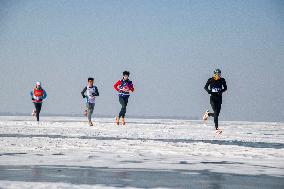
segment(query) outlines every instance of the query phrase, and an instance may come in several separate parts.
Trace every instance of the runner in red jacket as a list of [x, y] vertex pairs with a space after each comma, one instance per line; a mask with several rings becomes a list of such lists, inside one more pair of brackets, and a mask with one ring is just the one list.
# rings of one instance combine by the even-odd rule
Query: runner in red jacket
[[36, 116], [38, 123], [39, 121], [39, 115], [41, 110], [42, 104], [42, 102], [47, 96], [46, 92], [42, 87], [40, 82], [36, 82], [36, 87], [33, 89], [34, 90], [30, 92], [31, 97], [34, 104], [35, 108], [32, 113], [33, 116]]
[[119, 121], [121, 117], [122, 119], [122, 125], [125, 125], [125, 120], [126, 108], [128, 103], [129, 95], [130, 97], [130, 92], [134, 92], [134, 87], [132, 81], [129, 80], [129, 75], [131, 74], [127, 71], [124, 71], [123, 74], [123, 78], [115, 83], [114, 88], [119, 94], [119, 101], [122, 107], [121, 106], [121, 110], [118, 116], [116, 116], [116, 124], [119, 125]]

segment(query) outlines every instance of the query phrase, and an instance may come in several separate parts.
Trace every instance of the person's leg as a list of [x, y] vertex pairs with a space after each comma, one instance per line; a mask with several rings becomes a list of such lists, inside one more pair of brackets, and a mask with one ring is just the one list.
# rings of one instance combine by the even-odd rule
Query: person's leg
[[86, 115], [88, 119], [89, 122], [89, 103], [86, 103]]
[[[210, 100], [210, 102], [213, 112], [215, 112], [215, 103], [213, 98], [211, 95]], [[208, 113], [208, 116], [213, 117], [214, 117], [214, 113]]]
[[218, 97], [212, 97], [210, 100], [211, 105], [214, 113], [209, 113], [208, 115], [212, 117], [214, 117], [215, 128], [217, 131], [218, 127], [218, 118], [220, 113], [222, 101], [222, 99]]
[[124, 119], [127, 109], [128, 101], [128, 97], [126, 97], [125, 100], [125, 108], [123, 117]]
[[90, 104], [89, 114], [88, 117], [90, 123], [91, 121], [91, 120], [94, 109], [95, 104], [91, 103], [93, 104]]
[[212, 109], [214, 113], [208, 113], [208, 116], [213, 117], [214, 117], [215, 128], [217, 131], [218, 127], [218, 115], [219, 117], [218, 108], [218, 101], [216, 101], [216, 97], [212, 97], [211, 95], [210, 100], [210, 102]]
[[120, 117], [124, 118], [125, 117], [127, 102], [127, 98], [121, 97], [120, 95], [119, 100], [119, 101], [122, 107], [121, 106], [121, 110], [119, 114], [119, 118], [122, 118]]
[[38, 106], [37, 108], [37, 103], [34, 102], [35, 111], [35, 115], [38, 120], [38, 113], [37, 115], [38, 110], [37, 112]]
[[217, 100], [215, 104], [214, 119], [215, 127], [216, 131], [219, 127], [218, 126], [218, 119], [220, 112], [221, 108], [221, 104], [220, 100]]
[[86, 105], [87, 109], [87, 113], [88, 121], [91, 122], [91, 118], [93, 113], [94, 108], [94, 104], [88, 103]]
[[121, 109], [118, 115], [117, 117], [116, 115], [115, 121], [116, 125], [119, 125], [119, 122], [121, 117], [123, 113], [124, 100], [123, 99], [120, 95], [119, 97], [119, 102], [121, 105]]
[[124, 102], [125, 100], [125, 105], [124, 112], [122, 116], [122, 122], [121, 120], [123, 126], [124, 125], [126, 124], [125, 119], [126, 109], [128, 102], [128, 97], [125, 97]]
[[34, 103], [36, 111], [36, 116], [38, 122], [39, 120], [39, 115], [41, 110], [42, 104], [43, 103]]

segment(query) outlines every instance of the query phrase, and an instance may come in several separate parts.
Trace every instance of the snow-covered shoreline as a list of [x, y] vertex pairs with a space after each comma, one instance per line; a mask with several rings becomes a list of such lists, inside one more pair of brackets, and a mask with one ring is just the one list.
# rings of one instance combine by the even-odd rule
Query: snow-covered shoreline
[[[246, 175], [264, 175], [276, 177], [284, 177], [284, 123], [246, 122], [220, 122], [221, 127], [225, 132], [221, 135], [215, 135], [212, 122], [205, 124], [201, 121], [153, 119], [129, 119], [126, 127], [114, 125], [112, 118], [96, 118], [94, 127], [88, 127], [85, 118], [51, 117], [44, 117], [39, 125], [29, 117], [0, 117], [0, 166], [77, 166], [106, 167], [111, 169], [164, 170], [207, 171], [216, 173]], [[0, 187], [4, 182], [0, 181]]]

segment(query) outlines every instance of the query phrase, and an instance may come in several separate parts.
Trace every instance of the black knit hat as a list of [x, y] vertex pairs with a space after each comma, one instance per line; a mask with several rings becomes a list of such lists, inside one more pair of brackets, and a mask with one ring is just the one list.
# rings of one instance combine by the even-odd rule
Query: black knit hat
[[220, 69], [216, 69], [215, 71], [214, 69], [214, 74], [221, 74], [221, 70]]
[[130, 72], [128, 71], [124, 71], [123, 74], [123, 76], [127, 75], [128, 77], [130, 74]]

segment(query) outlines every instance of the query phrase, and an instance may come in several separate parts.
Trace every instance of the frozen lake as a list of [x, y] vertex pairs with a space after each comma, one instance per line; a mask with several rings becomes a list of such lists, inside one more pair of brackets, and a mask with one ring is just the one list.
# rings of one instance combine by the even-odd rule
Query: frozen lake
[[105, 118], [95, 119], [95, 127], [89, 127], [83, 118], [45, 117], [40, 124], [35, 123], [30, 117], [0, 117], [0, 188], [134, 188], [209, 188], [216, 189], [227, 188], [231, 189], [240, 188], [284, 188], [284, 123], [236, 122], [221, 122], [222, 135], [215, 135], [212, 121], [206, 124], [201, 121], [147, 119], [129, 119], [126, 127], [114, 125], [113, 120]]

